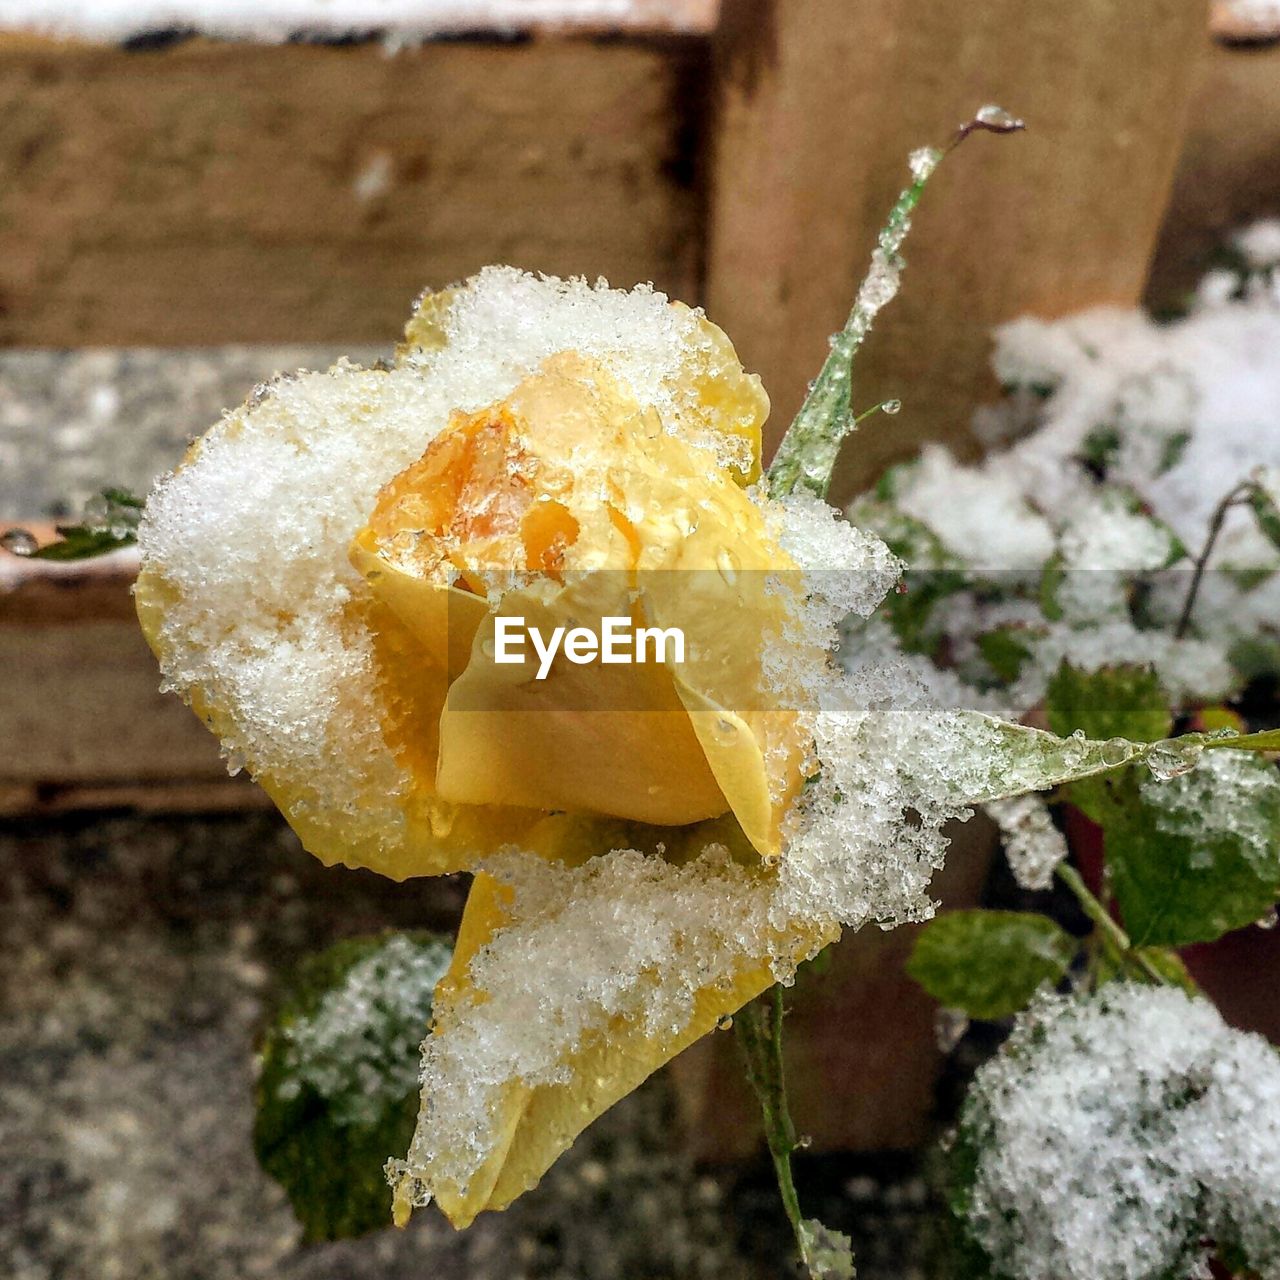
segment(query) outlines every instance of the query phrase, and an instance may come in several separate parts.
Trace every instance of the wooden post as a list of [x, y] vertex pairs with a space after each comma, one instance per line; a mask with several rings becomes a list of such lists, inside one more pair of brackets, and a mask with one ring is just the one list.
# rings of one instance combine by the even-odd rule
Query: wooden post
[[1199, 71], [1197, 93], [1167, 215], [1156, 252], [1148, 287], [1148, 303], [1158, 310], [1179, 307], [1193, 289], [1230, 232], [1258, 218], [1280, 216], [1280, 45], [1225, 46], [1215, 41], [1205, 46]]
[[826, 352], [826, 337], [841, 325], [884, 216], [907, 177], [906, 156], [917, 145], [940, 142], [981, 104], [995, 102], [1028, 120], [1028, 134], [1010, 138], [977, 137], [938, 173], [916, 219], [903, 295], [882, 318], [859, 360], [854, 386], [859, 406], [893, 395], [905, 402], [901, 416], [864, 429], [850, 449], [840, 489], [847, 494], [928, 438], [946, 438], [964, 450], [971, 410], [993, 390], [987, 367], [991, 326], [1029, 311], [1054, 316], [1099, 303], [1133, 304], [1140, 298], [1182, 140], [1195, 58], [1207, 38], [1205, 0], [1079, 0], [1070, 4], [1029, 4], [1022, 0], [973, 0], [954, 4], [909, 0], [725, 0], [717, 54], [716, 132], [712, 142], [706, 296], [710, 315], [731, 334], [746, 365], [762, 374], [775, 404], [770, 442], [775, 444]]

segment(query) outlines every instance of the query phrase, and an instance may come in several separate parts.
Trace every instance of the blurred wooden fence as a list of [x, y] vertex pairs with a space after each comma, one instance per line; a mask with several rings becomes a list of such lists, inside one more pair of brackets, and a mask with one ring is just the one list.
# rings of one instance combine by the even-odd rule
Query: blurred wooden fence
[[[849, 485], [938, 435], [964, 448], [967, 416], [987, 391], [989, 327], [1026, 311], [1054, 314], [1101, 302], [1135, 304], [1148, 284], [1160, 302], [1189, 287], [1214, 240], [1246, 216], [1280, 209], [1280, 46], [1227, 48], [1210, 40], [1199, 0], [1102, 0], [1048, 7], [993, 0], [956, 7], [897, 0], [722, 0], [648, 0], [639, 32], [533, 32], [516, 41], [478, 33], [388, 55], [376, 44], [254, 46], [197, 39], [124, 48], [0, 35], [0, 340], [10, 346], [282, 342], [389, 343], [422, 285], [440, 285], [493, 260], [628, 283], [647, 278], [679, 297], [705, 300], [773, 394], [777, 435], [840, 321], [913, 145], [941, 138], [978, 103], [995, 99], [1030, 118], [1026, 136], [977, 139], [939, 174], [909, 248], [908, 286], [860, 357], [860, 398], [903, 397], [902, 415], [854, 442]], [[206, 798], [220, 767], [211, 745], [173, 703], [150, 695], [155, 670], [136, 636], [129, 638], [128, 565], [53, 574], [8, 557], [0, 585], [0, 642], [11, 694], [0, 702], [0, 738], [15, 744], [0, 767], [0, 797], [10, 813], [147, 782], [170, 800]]]

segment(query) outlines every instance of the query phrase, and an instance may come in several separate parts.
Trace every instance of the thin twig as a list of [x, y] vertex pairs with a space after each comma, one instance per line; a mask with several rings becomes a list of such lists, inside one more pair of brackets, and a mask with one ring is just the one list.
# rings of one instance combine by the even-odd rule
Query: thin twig
[[1228, 510], [1246, 500], [1253, 487], [1247, 482], [1238, 486], [1225, 496], [1215, 509], [1210, 522], [1205, 544], [1194, 564], [1193, 576], [1174, 633], [1176, 639], [1183, 638], [1188, 628], [1205, 570], [1223, 526]]

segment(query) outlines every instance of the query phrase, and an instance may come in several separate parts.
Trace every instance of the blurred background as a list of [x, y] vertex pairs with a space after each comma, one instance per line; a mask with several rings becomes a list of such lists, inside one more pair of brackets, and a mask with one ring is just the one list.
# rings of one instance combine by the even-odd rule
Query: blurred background
[[[841, 486], [846, 497], [930, 438], [975, 454], [971, 416], [998, 391], [988, 365], [992, 326], [1028, 312], [1053, 317], [1103, 303], [1176, 311], [1233, 228], [1280, 211], [1280, 5], [1271, 0], [1088, 0], [1045, 6], [1018, 0], [477, 0], [0, 0], [0, 521], [31, 526], [67, 515], [106, 484], [142, 492], [218, 414], [276, 371], [390, 353], [415, 296], [494, 262], [656, 288], [706, 306], [771, 392], [775, 443], [842, 321], [912, 147], [942, 140], [981, 103], [996, 101], [1028, 120], [1025, 136], [975, 139], [935, 180], [908, 247], [907, 285], [859, 359], [859, 402], [901, 397], [904, 409], [853, 440]], [[459, 1236], [422, 1214], [411, 1230], [347, 1244], [303, 1247], [282, 1193], [256, 1168], [249, 1142], [254, 1034], [277, 976], [308, 948], [387, 925], [453, 927], [462, 884], [395, 885], [313, 863], [249, 781], [227, 776], [213, 740], [175, 699], [163, 699], [128, 596], [134, 562], [124, 553], [87, 567], [0, 559], [0, 1253], [13, 1277], [391, 1277], [718, 1277], [776, 1273], [771, 1184], [753, 1160], [755, 1132], [733, 1093], [736, 1063], [713, 1045], [614, 1110], [518, 1208]], [[797, 993], [797, 1095], [814, 1097], [810, 1187], [840, 1204], [813, 1212], [854, 1230], [864, 1277], [922, 1274], [929, 1191], [916, 1152], [945, 1110], [948, 1077], [929, 1002], [900, 972], [907, 932], [837, 953], [857, 997], [834, 1008]], [[978, 830], [973, 856], [952, 860], [950, 900], [976, 901], [987, 873]]]

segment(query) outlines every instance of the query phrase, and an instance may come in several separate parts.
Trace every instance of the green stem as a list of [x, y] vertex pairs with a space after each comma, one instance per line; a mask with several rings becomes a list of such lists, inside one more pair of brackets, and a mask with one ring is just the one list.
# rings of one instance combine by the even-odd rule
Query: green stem
[[851, 408], [852, 363], [877, 314], [896, 294], [903, 261], [899, 252], [911, 227], [911, 217], [927, 182], [941, 160], [974, 131], [1005, 133], [1023, 129], [1023, 123], [998, 107], [984, 106], [952, 136], [945, 148], [923, 148], [910, 157], [914, 181], [899, 196], [879, 234], [869, 270], [860, 287], [843, 329], [832, 338], [830, 351], [797, 414], [780, 443], [765, 479], [770, 496], [780, 497], [802, 489], [825, 499], [840, 446], [857, 423]]
[[1060, 864], [1057, 869], [1058, 878], [1071, 889], [1085, 913], [1095, 926], [1103, 947], [1118, 965], [1137, 969], [1143, 976], [1160, 985], [1166, 984], [1166, 980], [1147, 958], [1134, 948], [1130, 938], [1086, 885], [1076, 869], [1068, 864]]
[[763, 999], [744, 1006], [735, 1017], [734, 1022], [746, 1061], [748, 1079], [760, 1104], [766, 1137], [784, 1209], [793, 1232], [802, 1263], [812, 1274], [814, 1270], [810, 1235], [800, 1208], [790, 1158], [799, 1145], [790, 1113], [786, 1090], [782, 1038], [783, 1008], [782, 987], [774, 985], [767, 1005]]

